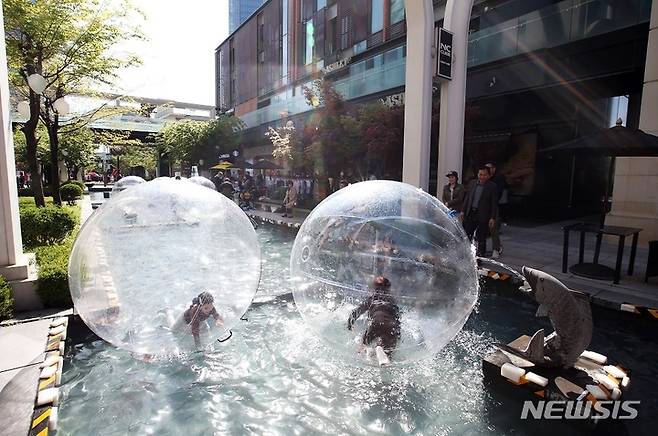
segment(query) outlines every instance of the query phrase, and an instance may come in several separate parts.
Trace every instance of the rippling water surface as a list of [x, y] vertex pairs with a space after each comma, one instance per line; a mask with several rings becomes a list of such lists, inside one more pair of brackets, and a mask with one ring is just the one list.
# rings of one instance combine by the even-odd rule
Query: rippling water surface
[[[59, 435], [121, 435], [169, 434], [173, 435], [252, 434], [256, 435], [371, 434], [475, 435], [486, 434], [580, 434], [581, 430], [568, 426], [519, 421], [520, 405], [504, 401], [484, 387], [480, 359], [494, 349], [492, 344], [501, 341], [507, 342], [522, 334], [531, 334], [546, 323], [534, 318], [535, 304], [483, 292], [480, 303], [464, 328], [451, 343], [434, 358], [400, 368], [364, 368], [346, 365], [309, 334], [289, 294], [288, 274], [289, 254], [295, 235], [286, 230], [263, 227], [258, 231], [263, 251], [262, 275], [257, 301], [246, 314], [247, 319], [233, 329], [233, 337], [205, 353], [195, 354], [183, 360], [142, 362], [100, 340], [84, 342], [69, 348], [63, 380]], [[639, 419], [610, 431], [616, 434], [648, 434], [658, 406], [654, 396], [658, 389], [658, 341], [650, 325], [629, 323], [595, 311], [595, 334], [591, 348], [629, 365], [634, 370], [629, 397], [642, 399]]]

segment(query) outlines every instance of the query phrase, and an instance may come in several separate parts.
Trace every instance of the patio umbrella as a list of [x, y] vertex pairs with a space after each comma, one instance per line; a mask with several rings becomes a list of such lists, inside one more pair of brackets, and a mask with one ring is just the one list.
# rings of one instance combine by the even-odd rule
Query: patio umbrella
[[239, 161], [237, 162], [233, 162], [232, 167], [233, 168], [247, 169], [251, 169], [253, 168], [252, 164], [246, 161]]
[[266, 159], [260, 159], [253, 163], [253, 169], [272, 169], [272, 170], [284, 168]]
[[575, 139], [559, 145], [540, 150], [539, 153], [558, 153], [569, 152], [581, 155], [611, 157], [606, 188], [606, 193], [603, 204], [603, 212], [601, 220], [601, 227], [604, 224], [607, 200], [610, 194], [610, 186], [614, 171], [615, 157], [645, 157], [658, 156], [658, 137], [644, 132], [642, 130], [625, 127], [621, 125], [622, 121], [618, 119], [615, 127], [599, 131], [590, 135]]
[[223, 161], [212, 167], [209, 169], [220, 170], [224, 170], [229, 169], [234, 167], [234, 165], [233, 164], [229, 162]]

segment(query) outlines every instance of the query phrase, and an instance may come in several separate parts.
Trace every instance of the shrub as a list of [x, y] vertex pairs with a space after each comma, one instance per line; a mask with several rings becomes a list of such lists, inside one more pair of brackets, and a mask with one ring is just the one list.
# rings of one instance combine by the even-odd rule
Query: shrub
[[76, 223], [76, 219], [72, 213], [62, 208], [52, 206], [41, 208], [26, 206], [20, 208], [20, 216], [22, 235], [24, 245], [28, 247], [33, 247], [39, 245], [51, 244], [59, 242], [65, 239], [75, 227]]
[[84, 182], [77, 180], [70, 180], [65, 182], [60, 186], [63, 186], [69, 184], [73, 184], [80, 187], [83, 191], [83, 193], [86, 187], [86, 186]]
[[[23, 188], [18, 190], [18, 193], [19, 197], [32, 197], [34, 196], [33, 192], [31, 188]], [[44, 196], [49, 197], [47, 196], [52, 196], [52, 188], [49, 186], [44, 186], [43, 188]]]
[[11, 285], [6, 281], [4, 277], [0, 276], [0, 320], [9, 319], [13, 317], [13, 300], [11, 292]]
[[72, 302], [68, 282], [68, 266], [69, 258], [72, 247], [72, 241], [70, 240], [63, 244], [40, 247], [36, 250], [37, 263], [39, 268], [38, 293], [42, 302], [45, 307], [72, 307]]
[[60, 187], [60, 196], [63, 201], [67, 201], [71, 206], [74, 202], [74, 201], [82, 197], [85, 188], [81, 188], [78, 184], [74, 183], [66, 183]]

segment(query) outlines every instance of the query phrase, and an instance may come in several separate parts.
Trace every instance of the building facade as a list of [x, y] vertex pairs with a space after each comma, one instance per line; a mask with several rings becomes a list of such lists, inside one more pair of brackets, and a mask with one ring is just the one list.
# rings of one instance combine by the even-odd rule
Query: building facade
[[253, 13], [257, 9], [263, 4], [265, 0], [229, 0], [229, 32], [232, 33], [236, 30], [238, 26], [248, 19]]
[[[640, 126], [642, 99], [652, 0], [492, 0], [475, 2], [471, 19], [468, 54], [467, 117], [463, 168], [457, 170], [468, 179], [478, 165], [489, 160], [498, 163], [509, 183], [510, 207], [523, 214], [559, 219], [598, 211], [605, 191], [607, 158], [544, 154], [541, 150], [614, 124], [619, 116], [629, 128]], [[290, 120], [303, 124], [316, 109], [306, 99], [302, 88], [323, 75], [333, 82], [334, 89], [354, 105], [375, 100], [391, 105], [403, 105], [406, 55], [404, 0], [269, 0], [235, 31], [216, 50], [216, 110], [221, 113], [234, 113], [248, 126], [244, 144], [246, 157], [271, 153], [264, 135], [266, 128], [280, 126]], [[435, 23], [440, 26], [446, 1], [435, 1]], [[431, 164], [435, 171], [429, 180], [436, 182], [436, 137]]]

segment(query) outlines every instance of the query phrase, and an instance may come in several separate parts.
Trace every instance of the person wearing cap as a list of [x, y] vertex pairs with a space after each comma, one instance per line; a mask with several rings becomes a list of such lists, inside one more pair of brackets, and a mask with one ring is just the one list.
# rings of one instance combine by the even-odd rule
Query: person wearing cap
[[465, 190], [464, 186], [458, 183], [458, 173], [454, 170], [445, 175], [448, 179], [449, 183], [445, 185], [443, 189], [442, 200], [447, 207], [452, 210], [461, 211], [465, 195]]

